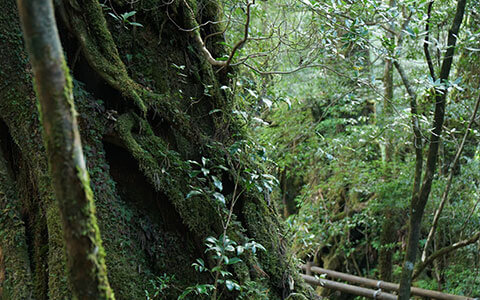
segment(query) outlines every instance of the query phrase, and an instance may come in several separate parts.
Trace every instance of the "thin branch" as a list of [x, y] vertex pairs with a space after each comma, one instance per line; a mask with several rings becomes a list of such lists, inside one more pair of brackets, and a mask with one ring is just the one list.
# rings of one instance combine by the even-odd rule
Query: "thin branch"
[[405, 36], [405, 32], [408, 25], [410, 21], [413, 14], [413, 12], [410, 12], [410, 13], [401, 26], [401, 28], [397, 35], [397, 45], [401, 45], [403, 41], [403, 37]]
[[436, 81], [434, 68], [432, 60], [429, 49], [429, 44], [430, 44], [429, 40], [430, 30], [429, 31], [430, 26], [431, 12], [434, 1], [430, 1], [428, 8], [427, 15], [427, 19], [425, 27], [426, 35], [424, 39], [424, 45], [423, 45], [425, 57], [427, 62], [430, 74], [431, 77], [434, 82]]
[[469, 122], [460, 145], [454, 158], [447, 181], [445, 189], [442, 195], [441, 201], [435, 213], [432, 226], [429, 232], [423, 251], [421, 259], [423, 263], [427, 257], [427, 253], [435, 233], [438, 223], [440, 216], [442, 212], [448, 196], [450, 190], [455, 169], [459, 161], [460, 156], [464, 148], [465, 143], [470, 130], [474, 122], [480, 103], [480, 95], [475, 104], [474, 110], [472, 114]]
[[[175, 22], [170, 16], [168, 9], [166, 13], [169, 20], [181, 31], [188, 32], [192, 32], [196, 31], [205, 26], [210, 24], [214, 25], [219, 24], [226, 22], [227, 21], [213, 21], [209, 20], [201, 24], [199, 24], [190, 28], [187, 29], [182, 27]], [[193, 14], [193, 11], [187, 3], [185, 2], [186, 5]]]
[[249, 26], [250, 22], [251, 14], [250, 15], [251, 6], [255, 4], [255, 0], [253, 0], [253, 1], [247, 4], [246, 13], [246, 22], [244, 28], [244, 35], [243, 39], [237, 42], [234, 46], [227, 61], [226, 62], [225, 67], [227, 67], [230, 63], [233, 58], [234, 55], [237, 50], [244, 45], [248, 38], [249, 32]]
[[462, 233], [466, 225], [474, 213], [477, 207], [480, 202], [480, 198], [477, 198], [477, 199], [468, 216], [464, 221], [462, 225], [458, 231], [458, 232]]
[[221, 35], [223, 35], [228, 29], [231, 23], [232, 14], [229, 14], [228, 17], [227, 23], [223, 30], [218, 32], [211, 33], [204, 37], [203, 41], [205, 42], [210, 38], [214, 36]]
[[[234, 45], [226, 61], [220, 61], [215, 59], [207, 48], [205, 42], [206, 39], [202, 39], [199, 29], [202, 25], [193, 26], [192, 29], [185, 30], [181, 28], [177, 25], [181, 30], [186, 31], [193, 32], [195, 40], [199, 46], [203, 54], [207, 60], [211, 65], [221, 67], [220, 70], [229, 66], [235, 54], [245, 43], [248, 39], [250, 22], [251, 18], [251, 6], [255, 4], [255, 0], [248, 3], [246, 9], [246, 22], [244, 28], [244, 34], [243, 38]], [[195, 15], [192, 9], [185, 0], [183, 0], [190, 13], [190, 21], [193, 25], [195, 22]], [[205, 38], [211, 37], [213, 35], [209, 35]], [[214, 23], [209, 20], [206, 24], [209, 22]]]
[[267, 57], [269, 53], [274, 51], [267, 51], [269, 52], [260, 53], [256, 53], [250, 54], [245, 57], [243, 57], [240, 61], [235, 63], [231, 63], [230, 66], [236, 66], [244, 64], [247, 61], [252, 58], [263, 57]]
[[289, 70], [285, 71], [263, 71], [256, 68], [250, 65], [245, 62], [242, 63], [242, 64], [254, 71], [260, 75], [282, 75], [291, 74], [307, 68], [312, 68], [321, 67], [333, 72], [338, 75], [344, 77], [350, 78], [327, 66], [322, 64], [304, 64], [294, 69]]
[[410, 97], [410, 103], [411, 117], [412, 127], [414, 134], [414, 144], [416, 160], [415, 167], [414, 181], [413, 196], [418, 197], [419, 193], [422, 174], [423, 160], [423, 145], [422, 136], [418, 119], [417, 104], [417, 95], [412, 86], [402, 66], [397, 62], [399, 61], [394, 61], [394, 65], [397, 70], [408, 93]]
[[417, 267], [412, 277], [412, 279], [414, 279], [418, 277], [425, 268], [435, 260], [440, 257], [445, 255], [457, 249], [467, 246], [476, 242], [480, 239], [480, 231], [471, 237], [471, 238], [460, 241], [449, 246], [443, 248], [437, 251], [430, 256], [422, 263]]

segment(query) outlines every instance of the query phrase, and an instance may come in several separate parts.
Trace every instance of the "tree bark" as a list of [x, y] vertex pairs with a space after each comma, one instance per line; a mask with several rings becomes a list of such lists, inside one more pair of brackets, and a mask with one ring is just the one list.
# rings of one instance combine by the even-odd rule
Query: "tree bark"
[[[32, 278], [25, 235], [25, 223], [20, 219], [19, 201], [15, 184], [5, 158], [4, 152], [0, 147], [0, 192], [2, 195], [0, 202], [0, 210], [2, 213], [0, 217], [0, 227], [3, 233], [0, 237], [0, 299], [32, 299]], [[10, 279], [11, 282], [5, 282], [5, 279]]]
[[[379, 264], [380, 278], [385, 281], [391, 281], [393, 265], [393, 260], [394, 248], [390, 245], [395, 242], [396, 224], [394, 217], [394, 212], [391, 211], [391, 208], [387, 208], [383, 222], [380, 238], [381, 247], [379, 251]], [[383, 81], [384, 87], [384, 96], [382, 117], [381, 118], [383, 127], [386, 127], [390, 123], [392, 116], [392, 111], [394, 94], [393, 75], [393, 64], [392, 57], [386, 57], [385, 61]], [[393, 145], [390, 132], [386, 129], [383, 160], [385, 163], [389, 163], [392, 159]], [[387, 32], [387, 37], [394, 46], [395, 40], [392, 32], [394, 32], [393, 24], [389, 24], [390, 31]], [[389, 6], [391, 9], [395, 7], [395, 0], [389, 0]], [[390, 52], [389, 56], [393, 55]]]
[[88, 173], [86, 169], [76, 117], [76, 112], [73, 100], [72, 81], [63, 54], [54, 16], [53, 4], [51, 0], [34, 1], [28, 0], [18, 0], [18, 7], [28, 53], [31, 61], [43, 128], [43, 134], [54, 191], [61, 215], [63, 236], [65, 241], [67, 262], [67, 272], [74, 299], [115, 299], [108, 281], [105, 263], [105, 254], [102, 244], [95, 214], [95, 207]]
[[[430, 139], [425, 169], [425, 174], [422, 185], [417, 197], [415, 193], [412, 198], [409, 225], [409, 230], [407, 248], [400, 281], [399, 300], [406, 300], [410, 298], [410, 290], [414, 266], [416, 259], [417, 249], [420, 236], [421, 223], [425, 206], [428, 200], [434, 175], [436, 170], [438, 151], [445, 113], [445, 105], [447, 93], [446, 87], [443, 91], [438, 90], [434, 92], [432, 97], [435, 103], [435, 107], [432, 133]], [[466, 0], [459, 0], [457, 4], [455, 16], [450, 30], [448, 35], [447, 50], [443, 60], [439, 78], [442, 84], [448, 85], [447, 83], [453, 59], [457, 37], [463, 18], [466, 4]]]

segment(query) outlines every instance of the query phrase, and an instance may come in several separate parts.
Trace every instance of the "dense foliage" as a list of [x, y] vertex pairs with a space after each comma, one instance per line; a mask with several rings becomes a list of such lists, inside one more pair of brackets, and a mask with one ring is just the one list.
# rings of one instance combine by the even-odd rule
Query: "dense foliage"
[[[414, 284], [421, 287], [472, 296], [479, 295], [480, 277], [478, 232], [479, 218], [479, 130], [478, 115], [469, 125], [479, 93], [479, 18], [477, 1], [468, 1], [464, 20], [459, 32], [452, 69], [448, 81], [443, 82], [431, 75], [439, 72], [447, 46], [448, 33], [456, 12], [456, 1], [304, 1], [257, 2], [250, 31], [252, 38], [238, 55], [240, 78], [236, 84], [246, 92], [236, 94], [243, 100], [252, 132], [265, 148], [271, 171], [280, 180], [274, 197], [289, 226], [294, 250], [301, 259], [314, 261], [321, 266], [360, 275], [399, 281], [406, 248], [416, 159], [412, 122], [411, 97], [392, 62], [398, 63], [405, 73], [416, 96], [417, 114], [425, 156], [428, 149], [435, 106], [432, 96], [439, 91], [447, 93], [445, 116], [437, 160], [438, 164], [423, 219], [417, 258], [417, 270], [422, 265], [421, 256], [437, 209], [447, 188], [445, 207], [440, 215], [432, 243], [425, 253], [427, 257], [460, 241], [470, 240], [466, 246], [446, 252], [430, 262], [423, 272], [414, 272]], [[426, 43], [434, 73], [430, 73], [424, 49]], [[465, 143], [454, 166], [454, 160], [465, 134]], [[232, 6], [233, 18], [242, 11]]]

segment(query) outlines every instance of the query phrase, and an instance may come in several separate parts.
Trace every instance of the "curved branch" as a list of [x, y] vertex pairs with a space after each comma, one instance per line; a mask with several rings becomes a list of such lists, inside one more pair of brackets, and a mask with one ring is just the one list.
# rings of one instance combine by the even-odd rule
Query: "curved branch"
[[126, 98], [133, 100], [135, 104], [144, 113], [148, 110], [148, 105], [144, 99], [150, 99], [159, 100], [161, 97], [149, 91], [136, 82], [129, 76], [125, 66], [121, 59], [112, 36], [109, 30], [99, 2], [94, 0], [69, 0], [60, 2], [60, 13], [64, 21], [75, 36], [80, 44], [83, 54], [91, 67], [111, 86], [122, 94]]
[[[246, 22], [244, 28], [244, 33], [243, 38], [234, 45], [226, 61], [220, 61], [215, 59], [207, 48], [204, 39], [202, 39], [199, 29], [199, 25], [195, 25], [196, 23], [195, 19], [195, 15], [192, 9], [185, 0], [184, 2], [188, 9], [190, 15], [189, 17], [193, 30], [192, 32], [195, 40], [199, 46], [203, 54], [209, 63], [214, 66], [218, 66], [222, 69], [229, 66], [235, 54], [245, 43], [248, 39], [249, 35], [249, 29], [251, 17], [251, 6], [255, 4], [255, 0], [247, 4], [246, 11]], [[206, 37], [210, 37], [213, 35], [209, 35]]]
[[458, 163], [461, 154], [464, 148], [465, 143], [470, 129], [473, 124], [477, 114], [480, 103], [480, 95], [477, 100], [469, 122], [460, 145], [454, 158], [447, 181], [445, 189], [442, 195], [441, 201], [435, 213], [432, 226], [429, 232], [423, 251], [421, 259], [423, 263], [426, 260], [427, 252], [433, 239], [438, 223], [440, 216], [442, 212], [448, 196], [450, 190], [455, 169]]
[[414, 279], [418, 277], [424, 269], [436, 259], [453, 251], [460, 248], [467, 246], [476, 242], [480, 239], [480, 231], [471, 237], [471, 238], [460, 241], [449, 246], [443, 248], [437, 251], [430, 256], [422, 263], [417, 267], [412, 277], [412, 279]]
[[[264, 71], [260, 70], [245, 62], [241, 63], [260, 75], [283, 75], [290, 74], [294, 73], [303, 69], [320, 67], [323, 68], [327, 69], [335, 73], [338, 73], [334, 69], [330, 68], [325, 65], [319, 64], [305, 64], [298, 67], [297, 68], [285, 71]], [[340, 75], [340, 72], [339, 74], [336, 75]]]

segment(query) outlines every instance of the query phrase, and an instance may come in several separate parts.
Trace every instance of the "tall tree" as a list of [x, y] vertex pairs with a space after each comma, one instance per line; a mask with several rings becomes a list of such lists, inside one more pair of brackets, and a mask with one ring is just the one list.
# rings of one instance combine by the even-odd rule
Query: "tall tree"
[[[399, 299], [406, 300], [410, 298], [410, 289], [420, 235], [421, 224], [424, 210], [430, 194], [433, 179], [436, 169], [441, 132], [444, 121], [446, 100], [448, 89], [448, 80], [453, 60], [457, 38], [464, 14], [466, 4], [466, 0], [458, 0], [455, 15], [450, 29], [448, 34], [447, 49], [444, 56], [439, 76], [440, 82], [443, 88], [437, 88], [432, 91], [432, 102], [435, 108], [434, 111], [433, 128], [430, 139], [426, 159], [425, 172], [421, 185], [423, 159], [421, 151], [416, 154], [416, 168], [415, 172], [413, 194], [411, 202], [407, 248], [401, 276], [399, 294]], [[425, 52], [427, 61], [432, 78], [436, 78], [432, 63], [428, 49], [428, 40], [426, 40]], [[414, 120], [413, 128], [417, 139], [418, 130]], [[429, 15], [433, 4], [431, 0], [428, 10]], [[428, 23], [427, 25], [427, 39], [428, 37]], [[412, 101], [416, 101], [415, 97], [412, 97]], [[416, 114], [416, 111], [412, 110], [412, 114]], [[408, 83], [405, 83], [408, 89]]]

